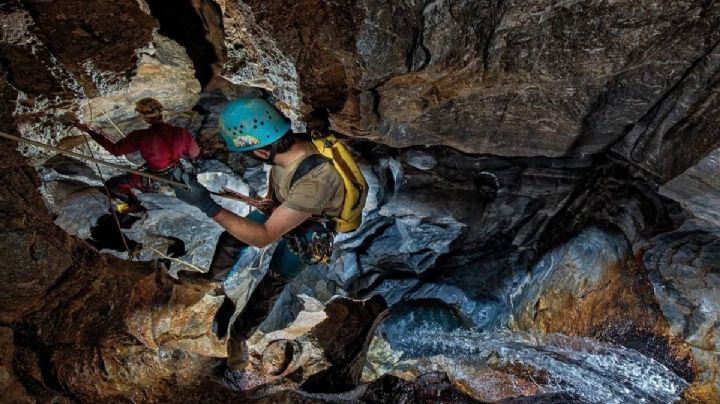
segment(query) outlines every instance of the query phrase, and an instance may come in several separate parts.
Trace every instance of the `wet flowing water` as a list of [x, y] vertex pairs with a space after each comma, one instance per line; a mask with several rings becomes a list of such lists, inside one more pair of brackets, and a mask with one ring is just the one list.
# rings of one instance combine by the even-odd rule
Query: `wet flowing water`
[[558, 334], [544, 335], [506, 332], [478, 333], [462, 330], [438, 333], [427, 330], [397, 335], [391, 342], [392, 349], [404, 351], [403, 357], [396, 366], [421, 357], [433, 357], [452, 378], [481, 384], [476, 375], [481, 369], [519, 366], [547, 376], [538, 385], [543, 393], [566, 392], [588, 402], [616, 403], [669, 403], [675, 401], [687, 386], [687, 382], [659, 363], [633, 350], [600, 342], [587, 338], [570, 337]]

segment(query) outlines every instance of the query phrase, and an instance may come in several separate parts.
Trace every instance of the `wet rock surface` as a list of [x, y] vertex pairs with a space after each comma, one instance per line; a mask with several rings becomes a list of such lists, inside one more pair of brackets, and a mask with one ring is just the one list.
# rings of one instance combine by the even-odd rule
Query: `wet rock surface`
[[[112, 158], [92, 143], [88, 146], [56, 118], [69, 111], [115, 135], [144, 125], [131, 109], [134, 99], [153, 94], [168, 107], [167, 120], [193, 132], [204, 151], [196, 165], [204, 182], [215, 191], [225, 185], [252, 195], [264, 194], [266, 170], [244, 157], [230, 154], [216, 137], [218, 115], [229, 98], [242, 94], [269, 95], [289, 117], [320, 119], [348, 136], [371, 188], [361, 230], [338, 236], [331, 264], [313, 266], [291, 283], [250, 343], [252, 371], [220, 375], [224, 344], [211, 320], [221, 301], [217, 284], [184, 281], [182, 272], [207, 269], [220, 228], [198, 211], [164, 193], [139, 195], [148, 211], [122, 218], [123, 237], [141, 247], [140, 262], [129, 262], [108, 210], [111, 204], [97, 187], [114, 172], [22, 146], [0, 143], [1, 280], [0, 285], [0, 397], [18, 401], [186, 401], [398, 402], [624, 402], [719, 401], [717, 292], [718, 232], [716, 185], [720, 6], [715, 2], [561, 2], [535, 1], [317, 2], [191, 0], [168, 12], [189, 11], [197, 41], [171, 33], [170, 16], [145, 1], [77, 2], [10, 1], [0, 5], [0, 129], [125, 164], [139, 164], [137, 157]], [[271, 249], [249, 249], [238, 270], [222, 286], [240, 310], [267, 269]], [[223, 200], [228, 208], [245, 215], [247, 207]]]
[[[413, 351], [404, 351], [399, 360], [392, 364], [388, 373], [407, 379], [412, 379], [418, 375], [433, 371], [446, 372], [456, 387], [477, 400], [492, 402], [514, 397], [550, 394], [564, 394], [590, 402], [605, 401], [609, 402], [646, 401], [671, 402], [680, 398], [688, 383], [667, 368], [636, 351], [598, 342], [588, 338], [568, 337], [560, 334], [488, 333], [475, 333], [464, 331], [439, 334], [437, 330], [426, 329], [421, 332], [403, 335], [405, 346], [412, 346]], [[394, 351], [386, 346], [382, 357]]]
[[635, 248], [644, 251], [643, 260], [646, 268], [661, 310], [669, 325], [671, 332], [686, 341], [692, 348], [691, 352], [700, 370], [697, 378], [699, 383], [707, 385], [706, 397], [720, 394], [720, 384], [716, 371], [720, 360], [717, 355], [718, 315], [718, 303], [715, 297], [720, 279], [718, 272], [720, 261], [720, 234], [716, 227], [700, 221], [689, 221], [678, 229], [671, 232], [661, 234], [645, 243], [638, 244]]
[[384, 376], [376, 381], [369, 384], [361, 398], [361, 402], [427, 402], [450, 403], [474, 403], [476, 401], [455, 388], [444, 373], [428, 373], [411, 382], [388, 375]]

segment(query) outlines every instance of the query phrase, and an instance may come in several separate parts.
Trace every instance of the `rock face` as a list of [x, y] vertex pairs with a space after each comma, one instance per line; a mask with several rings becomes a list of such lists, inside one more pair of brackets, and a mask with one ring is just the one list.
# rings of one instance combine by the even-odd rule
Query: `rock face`
[[[138, 263], [96, 252], [96, 248], [126, 258], [99, 184], [116, 173], [28, 147], [0, 142], [0, 257], [5, 265], [0, 284], [0, 397], [15, 401], [222, 401], [247, 399], [296, 402], [422, 400], [523, 402], [519, 395], [552, 402], [668, 402], [680, 399], [720, 403], [717, 275], [718, 251], [717, 182], [720, 52], [720, 2], [698, 0], [669, 2], [435, 1], [389, 2], [374, 1], [182, 0], [169, 7], [157, 1], [11, 1], [0, 4], [0, 129], [126, 164], [140, 163], [134, 156], [114, 158], [70, 131], [57, 117], [70, 111], [114, 136], [142, 126], [131, 105], [138, 97], [155, 96], [166, 106], [168, 121], [189, 129], [204, 149], [197, 167], [204, 182], [215, 191], [225, 184], [250, 195], [264, 194], [266, 170], [242, 156], [229, 154], [217, 137], [218, 115], [229, 98], [242, 94], [266, 95], [302, 129], [311, 119], [346, 134], [371, 188], [360, 230], [338, 236], [331, 264], [312, 266], [287, 287], [270, 317], [250, 340], [251, 366], [245, 373], [215, 374], [225, 343], [212, 319], [222, 302], [218, 284], [174, 280], [180, 270], [207, 268], [220, 227], [197, 211], [166, 194], [141, 194], [148, 211], [120, 223], [127, 240], [144, 246]], [[251, 249], [222, 287], [242, 307], [267, 268], [271, 249]], [[225, 206], [244, 215], [248, 208], [224, 201]]]
[[49, 220], [49, 216], [39, 195], [26, 193], [39, 185], [38, 181], [33, 169], [25, 165], [22, 159], [7, 144], [3, 144], [2, 162], [3, 172], [3, 191], [5, 195], [2, 200], [3, 231], [0, 249], [6, 267], [2, 272], [3, 279], [0, 296], [4, 308], [0, 317], [2, 323], [11, 323], [43, 305], [47, 294], [62, 277], [67, 270], [77, 265], [76, 259], [82, 258], [82, 251], [75, 250], [76, 245], [60, 229], [44, 226]]
[[[112, 136], [122, 137], [116, 131], [136, 129], [145, 125], [133, 110], [133, 102], [142, 97], [153, 96], [159, 99], [171, 115], [190, 109], [196, 101], [200, 86], [194, 76], [193, 65], [184, 48], [172, 40], [155, 33], [156, 21], [138, 7], [138, 1], [127, 0], [120, 2], [95, 3], [87, 9], [81, 1], [64, 2], [60, 7], [41, 1], [25, 3], [14, 1], [4, 4], [0, 10], [3, 30], [0, 46], [7, 58], [3, 66], [4, 75], [17, 93], [13, 101], [17, 102], [12, 113], [17, 129], [22, 135], [55, 145], [64, 137], [74, 133], [58, 117], [65, 112], [75, 112], [86, 122], [103, 129]], [[22, 146], [24, 153], [30, 156], [47, 156], [47, 152], [34, 147]], [[95, 145], [91, 152], [106, 159], [117, 160]], [[82, 15], [88, 17], [81, 22], [67, 16]], [[106, 169], [106, 174], [115, 172]]]
[[[551, 3], [545, 1], [415, 2], [388, 4], [379, 1], [322, 3], [310, 0], [288, 6], [282, 1], [248, 1], [256, 20], [271, 31], [284, 54], [294, 58], [305, 103], [317, 109], [329, 109], [334, 124], [345, 133], [374, 137], [394, 146], [445, 144], [465, 151], [509, 156], [530, 155], [560, 156], [570, 152], [597, 153], [625, 135], [626, 127], [643, 119], [661, 121], [666, 111], [672, 110], [671, 126], [698, 111], [718, 110], [716, 99], [710, 95], [717, 84], [710, 79], [718, 72], [715, 59], [720, 11], [718, 4], [695, 1], [676, 3], [627, 2]], [[635, 130], [649, 140], [655, 139], [647, 158], [673, 160], [683, 155], [673, 150], [667, 127], [659, 128], [656, 123], [652, 128]], [[717, 132], [708, 138], [708, 144], [719, 142]], [[702, 148], [691, 151], [696, 159], [703, 155]], [[688, 127], [679, 125], [669, 131], [683, 131]], [[664, 97], [671, 88], [673, 97]]]
[[226, 357], [225, 343], [211, 332], [214, 315], [222, 304], [223, 296], [214, 296], [212, 284], [186, 284], [174, 285], [170, 278], [160, 272], [149, 275], [136, 284], [130, 296], [130, 306], [134, 309], [128, 313], [124, 321], [130, 333], [147, 347], [157, 350], [161, 348], [178, 350], [213, 357]]
[[[145, 263], [133, 263], [97, 254], [86, 244], [55, 227], [35, 189], [37, 178], [32, 169], [26, 166], [19, 154], [3, 144], [2, 163], [4, 173], [0, 209], [6, 217], [3, 237], [14, 241], [3, 243], [2, 257], [7, 266], [0, 296], [10, 310], [3, 311], [3, 321], [13, 327], [0, 327], [0, 340], [3, 354], [0, 363], [0, 395], [12, 402], [55, 401], [59, 402], [121, 400], [165, 401], [180, 397], [200, 400], [239, 397], [235, 390], [221, 383], [213, 374], [219, 358], [225, 356], [224, 343], [214, 335], [212, 318], [223, 299], [214, 294], [215, 284], [179, 283], [171, 279], [164, 270]], [[330, 372], [330, 376], [347, 375], [351, 383], [360, 374], [351, 370], [362, 366], [363, 353], [386, 305], [379, 297], [365, 303], [336, 299], [329, 303], [327, 314], [305, 329], [307, 336], [306, 353], [315, 352], [314, 360], [320, 363], [310, 375], [322, 370], [353, 364], [347, 371]], [[352, 337], [343, 340], [330, 338], [329, 330], [341, 327]], [[42, 239], [41, 234], [55, 234], [56, 239]], [[339, 352], [348, 355], [346, 362], [336, 356]]]
[[720, 279], [718, 272], [720, 261], [720, 233], [717, 228], [701, 221], [689, 221], [676, 230], [661, 234], [647, 242], [636, 245], [637, 250], [644, 251], [643, 260], [663, 314], [668, 321], [671, 332], [684, 340], [689, 344], [700, 371], [698, 380], [707, 385], [708, 392], [703, 397], [720, 397], [720, 385], [716, 371], [718, 364], [717, 353], [719, 349], [717, 344], [718, 326], [718, 301], [713, 297]]
[[720, 148], [708, 155], [701, 161], [661, 187], [660, 193], [679, 202], [684, 208], [699, 218], [712, 223], [716, 226], [720, 226], [720, 210], [718, 206], [720, 199], [720, 185], [718, 181], [720, 170]]
[[0, 362], [0, 398], [7, 402], [30, 403], [35, 401], [29, 396], [22, 383], [18, 380], [12, 365], [12, 361], [15, 356], [14, 334], [11, 328], [4, 327], [0, 329], [0, 347], [3, 359]]
[[[632, 330], [653, 329], [659, 319], [654, 309], [654, 302], [644, 276], [635, 266], [635, 261], [624, 238], [616, 234], [610, 234], [592, 227], [561, 247], [546, 254], [520, 284], [519, 291], [513, 298], [513, 319], [516, 327], [526, 330], [534, 329], [547, 333], [559, 332], [568, 335], [592, 335], [596, 337], [613, 332], [612, 327], [619, 321]], [[627, 323], [635, 321], [633, 325]]]

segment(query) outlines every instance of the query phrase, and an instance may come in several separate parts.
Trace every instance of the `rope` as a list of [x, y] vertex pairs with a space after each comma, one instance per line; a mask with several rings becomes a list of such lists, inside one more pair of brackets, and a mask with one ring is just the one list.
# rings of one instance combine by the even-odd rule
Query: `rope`
[[156, 175], [117, 164], [105, 161], [92, 157], [76, 153], [57, 147], [56, 147], [32, 140], [19, 137], [0, 132], [0, 137], [23, 143], [30, 144], [45, 149], [51, 150], [64, 155], [79, 159], [83, 161], [89, 161], [112, 167], [125, 172], [136, 174], [140, 176], [150, 178], [154, 180], [166, 183], [189, 190], [189, 188], [186, 184], [164, 178], [160, 176]]
[[173, 257], [171, 257], [154, 248], [150, 247], [149, 249], [157, 254], [161, 257], [178, 263], [186, 266], [192, 269], [201, 273], [205, 273], [208, 272], [208, 269], [198, 267], [180, 259]]
[[[109, 188], [107, 187], [105, 179], [99, 164], [95, 162], [96, 167], [99, 175], [103, 184], [103, 188], [108, 199], [109, 204], [111, 212], [118, 230], [120, 237], [130, 259], [133, 260], [134, 258], [126, 239], [122, 230], [121, 224], [113, 206], [112, 197]], [[94, 154], [90, 146], [88, 137], [86, 133], [81, 131], [85, 139], [86, 148], [92, 157], [95, 158]], [[94, 121], [94, 117], [92, 107], [93, 106], [89, 105], [90, 111], [90, 124], [93, 125]]]
[[[113, 121], [104, 110], [100, 109], [100, 110], [102, 113], [109, 121], [112, 125], [118, 132], [120, 134], [121, 138], [124, 138], [125, 136], [123, 132], [119, 129]], [[92, 122], [92, 108], [91, 104], [89, 104], [91, 116], [91, 124]]]

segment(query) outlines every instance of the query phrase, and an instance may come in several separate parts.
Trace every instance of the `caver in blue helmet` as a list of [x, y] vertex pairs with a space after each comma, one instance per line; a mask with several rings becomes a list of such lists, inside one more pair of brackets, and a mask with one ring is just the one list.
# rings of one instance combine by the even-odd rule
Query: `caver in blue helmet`
[[263, 99], [252, 97], [247, 97], [234, 100], [227, 104], [220, 117], [220, 133], [227, 145], [229, 150], [233, 152], [243, 152], [258, 149], [271, 144], [283, 137], [290, 129], [290, 122], [271, 104]]
[[247, 366], [249, 359], [246, 341], [266, 318], [286, 284], [298, 275], [308, 264], [327, 260], [332, 252], [332, 242], [336, 231], [351, 231], [359, 226], [367, 188], [366, 182], [347, 149], [328, 133], [319, 133], [316, 139], [303, 135], [295, 136], [290, 129], [290, 123], [281, 113], [266, 101], [256, 98], [243, 98], [231, 101], [220, 115], [220, 133], [231, 151], [244, 153], [271, 166], [270, 177], [278, 179], [283, 175], [288, 181], [268, 181], [268, 193], [265, 200], [270, 205], [266, 212], [254, 211], [244, 218], [224, 209], [212, 199], [211, 194], [192, 174], [184, 173], [176, 180], [185, 182], [186, 187], [174, 186], [176, 197], [196, 207], [227, 230], [220, 236], [208, 271], [201, 277], [220, 281], [241, 268], [241, 260], [250, 245], [261, 249], [277, 241], [267, 272], [254, 290], [243, 310], [237, 312], [233, 300], [226, 298], [215, 319], [220, 339], [229, 328], [227, 351], [227, 365], [229, 369], [242, 370]]

